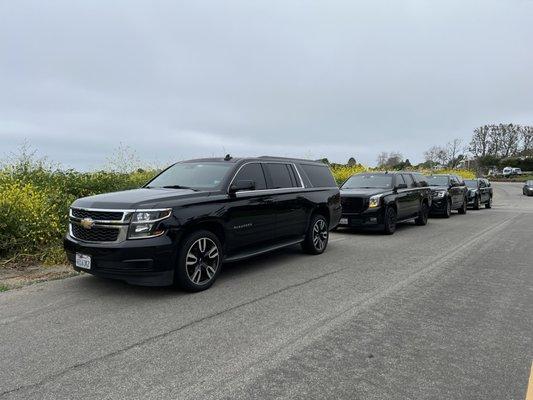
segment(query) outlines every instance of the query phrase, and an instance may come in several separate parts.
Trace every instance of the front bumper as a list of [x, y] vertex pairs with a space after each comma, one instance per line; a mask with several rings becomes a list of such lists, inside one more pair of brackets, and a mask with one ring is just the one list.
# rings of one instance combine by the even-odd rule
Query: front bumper
[[432, 201], [431, 202], [430, 213], [445, 213], [447, 205], [448, 199], [445, 197], [437, 198], [439, 197], [433, 197]]
[[368, 209], [360, 213], [342, 213], [341, 219], [338, 227], [366, 228], [371, 229], [375, 228], [376, 229], [380, 228], [384, 226], [383, 207], [378, 207], [376, 208]]
[[[147, 286], [161, 286], [172, 285], [174, 278], [174, 267], [177, 255], [175, 250], [177, 247], [168, 235], [154, 238], [137, 240], [127, 240], [119, 243], [99, 244], [81, 241], [67, 234], [64, 240], [64, 247], [69, 261], [75, 270], [86, 272], [99, 277], [122, 280], [132, 284]], [[82, 269], [75, 266], [76, 253], [87, 255], [91, 257], [91, 270]]]

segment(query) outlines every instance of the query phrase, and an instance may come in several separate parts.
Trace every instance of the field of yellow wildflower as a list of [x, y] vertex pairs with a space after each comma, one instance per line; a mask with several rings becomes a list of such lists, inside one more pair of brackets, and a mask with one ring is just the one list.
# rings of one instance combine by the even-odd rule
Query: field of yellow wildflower
[[[62, 238], [67, 229], [68, 209], [71, 203], [77, 198], [107, 192], [123, 190], [140, 187], [156, 174], [156, 170], [140, 170], [129, 173], [108, 172], [104, 171], [83, 173], [71, 170], [56, 169], [44, 164], [31, 162], [27, 161], [2, 166], [0, 173], [0, 267], [10, 261], [16, 262], [22, 259], [48, 263], [57, 263], [65, 261], [62, 249]], [[335, 179], [340, 184], [353, 174], [371, 170], [361, 165], [354, 166], [332, 165], [332, 169]], [[472, 171], [452, 171], [466, 178], [475, 177]], [[438, 171], [444, 173], [450, 171]]]

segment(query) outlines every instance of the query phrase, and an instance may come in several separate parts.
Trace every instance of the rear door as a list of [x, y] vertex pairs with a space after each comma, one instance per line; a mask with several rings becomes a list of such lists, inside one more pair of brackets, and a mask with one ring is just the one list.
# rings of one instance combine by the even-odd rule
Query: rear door
[[276, 220], [277, 210], [274, 201], [274, 197], [268, 189], [266, 179], [262, 165], [258, 162], [251, 162], [243, 165], [238, 171], [232, 180], [232, 183], [241, 180], [250, 180], [254, 181], [256, 186], [255, 190], [250, 190], [238, 192], [233, 196], [229, 197], [228, 221], [226, 223], [228, 253], [233, 253], [242, 251], [259, 246], [269, 241], [276, 233]]
[[406, 191], [408, 199], [409, 209], [409, 215], [415, 215], [419, 212], [420, 196], [420, 191], [417, 184], [411, 174], [402, 174], [405, 181], [407, 185], [407, 191]]
[[281, 241], [299, 238], [304, 235], [307, 222], [307, 215], [304, 203], [299, 195], [302, 190], [303, 185], [295, 169], [294, 165], [290, 163], [274, 162], [264, 163], [268, 186], [273, 198], [276, 208], [277, 217], [275, 239]]

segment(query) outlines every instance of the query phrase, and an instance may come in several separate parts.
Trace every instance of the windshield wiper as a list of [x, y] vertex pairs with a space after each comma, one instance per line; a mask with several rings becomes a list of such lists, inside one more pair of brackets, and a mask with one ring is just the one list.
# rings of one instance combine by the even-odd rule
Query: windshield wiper
[[195, 191], [197, 191], [199, 190], [191, 187], [179, 185], [165, 185], [167, 186], [162, 186], [162, 188], [180, 189], [187, 189]]
[[161, 188], [180, 189], [186, 189], [195, 191], [199, 191], [199, 189], [194, 188], [186, 186], [178, 185], [166, 185], [164, 186], [146, 186], [144, 187], [149, 189], [154, 188], [154, 189]]

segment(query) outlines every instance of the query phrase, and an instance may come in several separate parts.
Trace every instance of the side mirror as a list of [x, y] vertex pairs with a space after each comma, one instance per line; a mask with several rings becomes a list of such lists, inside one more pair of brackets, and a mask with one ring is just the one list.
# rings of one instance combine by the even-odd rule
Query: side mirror
[[396, 185], [396, 189], [398, 190], [399, 189], [407, 189], [407, 184], [403, 183]]
[[240, 181], [236, 181], [230, 186], [229, 191], [230, 194], [233, 194], [239, 191], [254, 190], [256, 186], [254, 181], [250, 180], [238, 180]]

